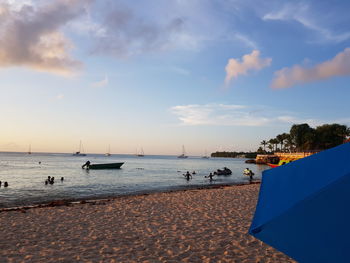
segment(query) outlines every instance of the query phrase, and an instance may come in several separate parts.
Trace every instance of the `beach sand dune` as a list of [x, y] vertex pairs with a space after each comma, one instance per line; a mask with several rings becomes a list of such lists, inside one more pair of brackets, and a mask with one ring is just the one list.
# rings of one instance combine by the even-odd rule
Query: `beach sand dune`
[[0, 262], [245, 262], [249, 263], [268, 262], [294, 262], [290, 258], [259, 241], [247, 234], [257, 199], [259, 185], [221, 187], [213, 189], [193, 190], [124, 197], [94, 203], [78, 204], [13, 211], [0, 212]]

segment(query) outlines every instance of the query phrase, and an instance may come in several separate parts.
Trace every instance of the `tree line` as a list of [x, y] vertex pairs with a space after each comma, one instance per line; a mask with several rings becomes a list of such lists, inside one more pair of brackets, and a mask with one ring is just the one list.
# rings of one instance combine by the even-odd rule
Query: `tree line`
[[243, 156], [246, 158], [255, 158], [257, 154], [256, 152], [229, 152], [223, 151], [221, 152], [217, 151], [213, 153], [211, 153], [211, 157], [215, 157], [230, 158], [244, 157]]
[[278, 152], [292, 152], [315, 151], [319, 151], [331, 148], [339, 145], [343, 143], [347, 139], [350, 134], [350, 128], [345, 125], [335, 124], [326, 124], [313, 128], [306, 123], [302, 124], [293, 124], [289, 132], [290, 133], [283, 133], [278, 135], [274, 138], [268, 140], [264, 140], [260, 143], [261, 147], [256, 151], [259, 153]]

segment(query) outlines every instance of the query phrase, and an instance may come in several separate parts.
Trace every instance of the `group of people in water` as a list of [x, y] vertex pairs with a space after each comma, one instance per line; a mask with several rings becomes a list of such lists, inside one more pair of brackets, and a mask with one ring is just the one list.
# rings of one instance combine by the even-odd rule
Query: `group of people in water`
[[[253, 171], [248, 168], [246, 168], [243, 172], [243, 173], [245, 176], [249, 176], [249, 182], [251, 183], [253, 181], [253, 177], [254, 175]], [[188, 171], [184, 174], [183, 175], [188, 182], [191, 178], [192, 180], [192, 175], [196, 174], [195, 170], [194, 172], [193, 170], [192, 174]], [[210, 172], [209, 175], [203, 177], [210, 179], [208, 180], [212, 181], [214, 176], [217, 175], [222, 175], [217, 172], [213, 172], [215, 173]], [[227, 169], [229, 168], [224, 167], [224, 169], [219, 171], [227, 171], [227, 174], [232, 174], [231, 170]]]
[[[4, 182], [4, 187], [8, 187], [9, 186], [7, 181]], [[0, 188], [2, 185], [2, 181], [0, 181]]]
[[[55, 177], [48, 176], [48, 177], [45, 181], [45, 185], [51, 184], [52, 185], [53, 185], [55, 181], [54, 182]], [[65, 181], [64, 180], [64, 177], [61, 177], [61, 182]]]

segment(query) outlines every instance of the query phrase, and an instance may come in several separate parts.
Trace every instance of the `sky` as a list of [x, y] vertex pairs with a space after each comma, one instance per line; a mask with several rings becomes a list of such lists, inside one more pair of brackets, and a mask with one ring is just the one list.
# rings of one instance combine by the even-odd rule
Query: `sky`
[[183, 144], [188, 155], [201, 155], [216, 151], [255, 151], [262, 140], [267, 140], [289, 130], [292, 124], [307, 123], [313, 127], [327, 123], [350, 124], [349, 82], [350, 76], [350, 2], [341, 0], [328, 1], [234, 0], [143, 0], [137, 1], [113, 0], [0, 0], [0, 151], [27, 151], [30, 144], [33, 152], [75, 152], [81, 140], [86, 153], [105, 153], [110, 145], [111, 153], [135, 154], [143, 148], [145, 154], [181, 154]]

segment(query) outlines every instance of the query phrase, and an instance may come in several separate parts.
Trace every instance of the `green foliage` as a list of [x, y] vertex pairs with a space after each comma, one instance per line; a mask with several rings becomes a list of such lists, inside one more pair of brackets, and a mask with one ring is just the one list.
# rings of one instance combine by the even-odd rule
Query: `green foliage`
[[225, 152], [227, 151], [219, 152], [218, 151], [216, 152], [211, 154], [211, 157], [215, 157], [230, 158], [235, 158], [243, 156], [246, 158], [256, 158], [257, 153], [255, 152]]
[[[277, 135], [276, 138], [269, 139], [268, 141], [264, 140], [260, 144], [264, 146], [264, 152], [266, 145], [270, 151], [277, 150], [288, 152], [302, 151], [323, 150], [331, 148], [339, 145], [343, 143], [350, 134], [350, 128], [345, 125], [335, 124], [326, 124], [313, 128], [306, 123], [303, 124], [294, 124], [291, 128], [289, 134], [285, 133]], [[281, 147], [278, 150], [278, 144]], [[261, 146], [258, 151], [261, 152]]]

